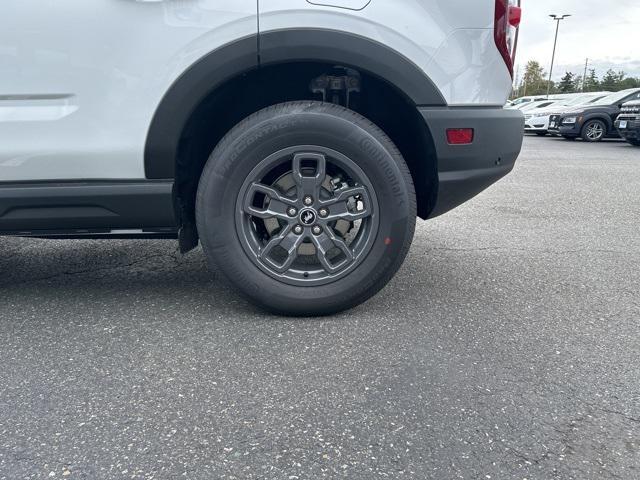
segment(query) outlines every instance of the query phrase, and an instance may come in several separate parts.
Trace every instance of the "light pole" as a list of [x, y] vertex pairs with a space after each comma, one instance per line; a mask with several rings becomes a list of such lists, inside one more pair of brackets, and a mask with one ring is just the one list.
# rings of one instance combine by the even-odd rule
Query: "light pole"
[[549, 76], [548, 86], [547, 91], [547, 100], [549, 97], [551, 86], [551, 82], [554, 64], [557, 43], [559, 30], [560, 21], [571, 16], [572, 15], [563, 15], [559, 16], [554, 14], [553, 15], [549, 15], [553, 20], [557, 22], [553, 51]]

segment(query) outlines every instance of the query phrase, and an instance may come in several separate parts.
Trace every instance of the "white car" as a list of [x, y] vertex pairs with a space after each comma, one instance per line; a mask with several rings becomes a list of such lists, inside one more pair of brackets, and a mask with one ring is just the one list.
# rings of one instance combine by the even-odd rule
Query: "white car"
[[523, 120], [521, 112], [503, 109], [513, 83], [513, 53], [520, 16], [517, 0], [431, 1], [401, 0], [57, 0], [3, 0], [0, 27], [0, 234], [45, 237], [91, 238], [111, 236], [176, 237], [183, 253], [201, 244], [207, 259], [253, 302], [272, 311], [293, 315], [326, 315], [361, 304], [384, 287], [402, 264], [412, 242], [417, 217], [427, 220], [459, 206], [511, 171], [522, 146]]
[[546, 100], [538, 101], [521, 106], [519, 109], [525, 116], [529, 112], [541, 110], [549, 107], [560, 102], [557, 100], [550, 99]]
[[561, 100], [543, 108], [525, 112], [525, 132], [530, 133], [534, 133], [540, 136], [545, 136], [548, 132], [550, 119], [551, 115], [557, 114], [561, 113], [564, 109], [575, 106], [592, 103], [606, 96], [610, 92], [591, 92], [578, 94], [569, 99]]
[[517, 109], [522, 109], [526, 107], [530, 107], [534, 103], [551, 100], [556, 101], [564, 99], [569, 98], [571, 94], [553, 94], [548, 96], [547, 95], [543, 95], [520, 97], [513, 100], [508, 101], [504, 108]]
[[546, 99], [546, 96], [528, 96], [526, 97], [520, 97], [513, 100], [509, 100], [505, 106], [507, 108], [517, 108], [526, 104], [540, 100]]

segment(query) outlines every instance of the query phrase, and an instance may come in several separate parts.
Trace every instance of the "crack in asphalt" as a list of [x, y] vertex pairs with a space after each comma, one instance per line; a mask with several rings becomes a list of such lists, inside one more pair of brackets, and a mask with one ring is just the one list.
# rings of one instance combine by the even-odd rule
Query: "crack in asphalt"
[[145, 255], [144, 257], [129, 263], [123, 263], [116, 265], [105, 266], [73, 271], [65, 271], [46, 276], [32, 278], [15, 282], [0, 283], [0, 288], [17, 286], [27, 284], [47, 281], [66, 276], [73, 276], [110, 271], [126, 268], [130, 268], [158, 258], [172, 258], [178, 265], [180, 262], [176, 253], [171, 254], [155, 254]]

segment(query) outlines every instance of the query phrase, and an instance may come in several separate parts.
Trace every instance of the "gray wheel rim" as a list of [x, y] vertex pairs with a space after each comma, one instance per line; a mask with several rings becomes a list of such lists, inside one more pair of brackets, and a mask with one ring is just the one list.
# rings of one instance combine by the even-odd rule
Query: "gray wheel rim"
[[599, 140], [604, 134], [604, 130], [602, 125], [598, 122], [592, 122], [587, 125], [586, 129], [586, 133], [587, 137], [591, 140]]
[[273, 154], [260, 162], [249, 175], [239, 191], [236, 208], [236, 226], [239, 240], [250, 261], [266, 274], [279, 281], [293, 286], [314, 286], [332, 283], [351, 273], [366, 257], [376, 240], [379, 225], [378, 200], [372, 185], [366, 174], [353, 160], [334, 150], [324, 147], [307, 145], [287, 148]]

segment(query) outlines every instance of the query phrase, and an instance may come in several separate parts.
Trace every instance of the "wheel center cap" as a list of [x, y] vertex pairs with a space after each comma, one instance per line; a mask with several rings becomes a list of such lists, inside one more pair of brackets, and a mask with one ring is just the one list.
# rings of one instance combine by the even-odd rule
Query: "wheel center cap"
[[316, 223], [317, 217], [317, 216], [316, 212], [312, 209], [303, 209], [300, 213], [299, 217], [300, 221], [301, 224], [305, 226], [312, 226]]

